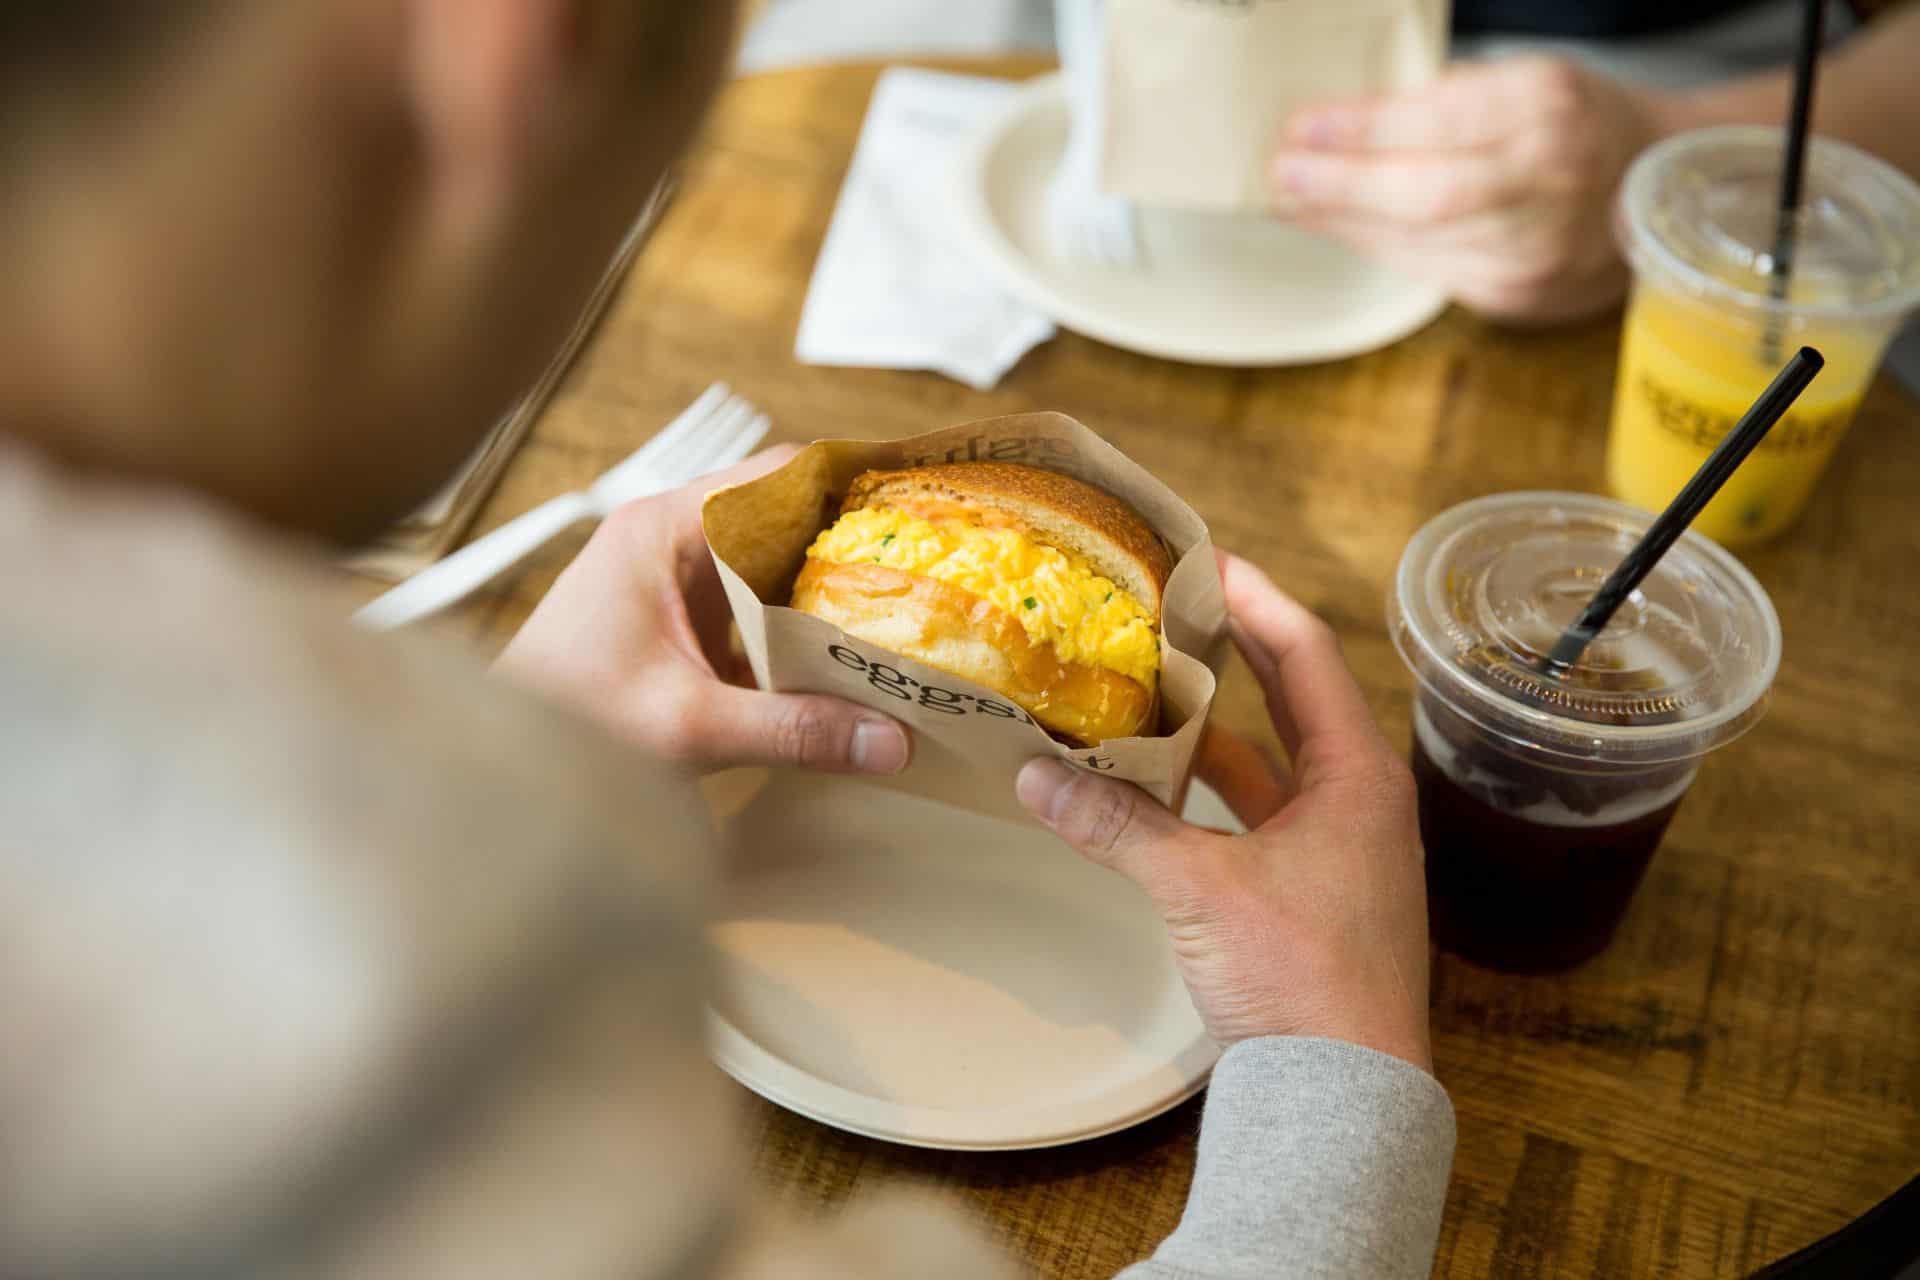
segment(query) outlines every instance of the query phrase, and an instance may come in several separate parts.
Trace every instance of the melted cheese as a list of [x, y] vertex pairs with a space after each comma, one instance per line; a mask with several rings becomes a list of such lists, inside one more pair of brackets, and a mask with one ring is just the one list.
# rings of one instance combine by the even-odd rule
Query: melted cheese
[[1019, 620], [1033, 644], [1051, 643], [1061, 660], [1111, 669], [1153, 689], [1159, 666], [1159, 644], [1153, 618], [1139, 602], [1078, 557], [1030, 540], [1015, 530], [990, 528], [962, 519], [929, 520], [887, 507], [849, 512], [817, 537], [806, 555], [830, 563], [873, 563], [925, 576], [981, 596]]

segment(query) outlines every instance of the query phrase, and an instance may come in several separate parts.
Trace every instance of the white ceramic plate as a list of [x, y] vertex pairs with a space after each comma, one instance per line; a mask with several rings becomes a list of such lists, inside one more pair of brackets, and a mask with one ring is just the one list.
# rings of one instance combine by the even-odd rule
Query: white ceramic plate
[[[1156, 913], [1130, 883], [1085, 861], [1041, 829], [988, 819], [854, 781], [778, 774], [732, 777], [714, 791], [733, 879], [728, 903], [712, 930], [723, 970], [710, 1019], [710, 1042], [717, 1064], [747, 1087], [789, 1110], [855, 1133], [916, 1146], [982, 1150], [1058, 1145], [1110, 1133], [1157, 1115], [1199, 1091], [1218, 1054], [1184, 992]], [[1219, 797], [1196, 784], [1186, 812], [1193, 821], [1238, 829]]]
[[1062, 80], [1055, 74], [1032, 81], [965, 152], [956, 180], [956, 220], [974, 253], [1010, 291], [1071, 329], [1120, 347], [1156, 356], [1215, 365], [1246, 366], [1303, 364], [1347, 357], [1387, 346], [1426, 325], [1446, 307], [1445, 295], [1361, 258], [1340, 245], [1265, 217], [1143, 209], [1140, 215], [1146, 267], [1129, 271], [1055, 259], [1048, 245], [1044, 216], [1046, 187], [1067, 141], [1068, 109]]

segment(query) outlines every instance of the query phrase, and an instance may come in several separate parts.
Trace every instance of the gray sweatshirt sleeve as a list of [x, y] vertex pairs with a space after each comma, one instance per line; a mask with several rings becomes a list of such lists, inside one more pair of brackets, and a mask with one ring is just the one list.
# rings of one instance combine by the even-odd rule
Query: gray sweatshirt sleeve
[[1150, 1260], [1122, 1272], [1122, 1280], [1266, 1280], [1274, 1278], [1427, 1278], [1431, 1270], [1455, 1142], [1454, 1116], [1446, 1093], [1431, 1075], [1399, 1059], [1351, 1044], [1321, 1039], [1272, 1037], [1230, 1047], [1214, 1069], [1199, 1139], [1195, 1173], [1182, 1223]]

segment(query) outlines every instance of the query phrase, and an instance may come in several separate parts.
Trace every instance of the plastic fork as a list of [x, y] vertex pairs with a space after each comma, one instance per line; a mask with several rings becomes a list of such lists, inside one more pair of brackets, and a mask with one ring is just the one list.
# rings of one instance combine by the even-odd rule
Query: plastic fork
[[717, 382], [643, 447], [601, 476], [588, 490], [556, 496], [457, 551], [374, 600], [353, 616], [357, 624], [374, 630], [390, 630], [423, 619], [468, 596], [532, 554], [562, 532], [585, 519], [601, 519], [623, 504], [678, 487], [743, 460], [767, 434], [771, 420]]
[[1049, 185], [1046, 196], [1048, 225], [1054, 251], [1063, 260], [1117, 268], [1135, 268], [1142, 259], [1136, 210], [1130, 201], [1099, 190], [1098, 177], [1105, 111], [1105, 0], [1055, 0], [1056, 33], [1071, 111], [1068, 141], [1059, 167]]

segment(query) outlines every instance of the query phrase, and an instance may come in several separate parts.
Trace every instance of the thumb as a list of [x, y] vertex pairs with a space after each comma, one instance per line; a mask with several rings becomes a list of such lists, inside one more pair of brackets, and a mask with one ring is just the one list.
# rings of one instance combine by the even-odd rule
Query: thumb
[[1054, 758], [1043, 757], [1028, 761], [1017, 778], [1017, 793], [1020, 803], [1081, 854], [1128, 877], [1150, 893], [1161, 878], [1159, 870], [1167, 844], [1184, 836], [1191, 828], [1137, 787], [1073, 768]]
[[824, 696], [773, 694], [716, 683], [705, 684], [695, 709], [678, 728], [674, 753], [685, 763], [706, 768], [764, 765], [792, 766], [831, 771], [890, 775], [900, 773], [910, 760], [911, 744], [907, 731], [893, 720], [840, 699]]

